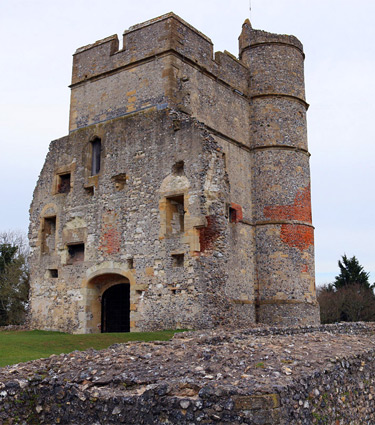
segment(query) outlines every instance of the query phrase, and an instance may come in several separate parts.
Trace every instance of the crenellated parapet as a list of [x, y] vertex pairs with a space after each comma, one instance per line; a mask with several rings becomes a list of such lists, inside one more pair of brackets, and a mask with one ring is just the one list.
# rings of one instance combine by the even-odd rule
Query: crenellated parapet
[[[213, 52], [213, 45], [210, 39], [174, 14], [170, 13], [160, 17], [132, 27], [123, 33], [123, 48], [119, 51], [119, 41], [116, 34], [78, 49], [73, 56], [72, 93], [70, 131], [147, 108], [161, 105], [186, 111], [203, 120], [207, 114], [200, 105], [194, 105], [194, 96], [199, 97], [199, 87], [203, 78], [214, 81], [236, 96], [245, 96], [248, 88], [248, 73], [245, 65], [228, 52]], [[198, 77], [192, 79], [194, 71]], [[105, 77], [105, 89], [102, 81]], [[185, 84], [189, 79], [191, 84]]]
[[269, 95], [274, 95], [294, 97], [299, 100], [307, 106], [305, 99], [304, 74], [304, 56], [302, 43], [295, 36], [273, 34], [263, 31], [253, 29], [249, 21], [245, 21], [239, 40], [239, 57], [250, 69], [255, 62], [257, 68], [251, 71], [251, 82], [250, 93], [251, 97]]
[[293, 46], [300, 51], [303, 56], [303, 45], [294, 35], [278, 34], [272, 33], [257, 29], [253, 29], [251, 23], [247, 18], [243, 25], [243, 30], [239, 38], [240, 57], [242, 56], [244, 51], [249, 48], [261, 44], [263, 45], [266, 44], [272, 45], [273, 44]]

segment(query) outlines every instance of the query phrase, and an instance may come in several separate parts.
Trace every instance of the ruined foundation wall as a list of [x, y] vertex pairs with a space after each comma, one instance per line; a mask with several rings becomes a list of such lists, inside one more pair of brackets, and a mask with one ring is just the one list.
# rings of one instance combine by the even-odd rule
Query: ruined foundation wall
[[272, 328], [206, 332], [181, 334], [166, 342], [116, 344], [107, 350], [97, 351], [75, 352], [0, 369], [0, 424], [25, 424], [56, 423], [73, 425], [82, 423], [131, 424], [217, 424], [341, 424], [374, 423], [375, 371], [374, 324], [353, 323], [301, 328]]

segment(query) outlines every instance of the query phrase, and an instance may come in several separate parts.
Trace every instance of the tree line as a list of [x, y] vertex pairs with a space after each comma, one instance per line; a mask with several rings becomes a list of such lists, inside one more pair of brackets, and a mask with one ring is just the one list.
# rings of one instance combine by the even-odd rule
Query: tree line
[[334, 282], [325, 285], [317, 290], [317, 297], [320, 307], [320, 315], [322, 323], [333, 323], [343, 321], [349, 322], [364, 321], [375, 321], [375, 306], [374, 285], [371, 285], [369, 281], [370, 274], [365, 271], [355, 256], [349, 258], [344, 254], [338, 262], [340, 273], [335, 278]]

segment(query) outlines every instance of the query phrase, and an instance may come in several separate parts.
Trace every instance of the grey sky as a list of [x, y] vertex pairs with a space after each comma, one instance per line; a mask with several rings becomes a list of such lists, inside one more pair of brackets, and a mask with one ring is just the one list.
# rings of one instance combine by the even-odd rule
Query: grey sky
[[[306, 55], [305, 70], [307, 101], [311, 104], [308, 114], [309, 147], [311, 154], [313, 220], [316, 230], [316, 270], [318, 283], [330, 282], [338, 271], [337, 261], [343, 253], [355, 255], [375, 281], [375, 257], [372, 246], [375, 234], [373, 215], [375, 192], [372, 188], [375, 174], [373, 161], [375, 146], [372, 125], [375, 120], [374, 44], [375, 38], [375, 2], [368, 0], [279, 0], [251, 0], [252, 10], [250, 18], [254, 27], [271, 32], [293, 34], [302, 41]], [[69, 100], [72, 55], [77, 48], [116, 33], [121, 37], [122, 32], [130, 26], [171, 11], [177, 14], [211, 38], [216, 50], [226, 50], [238, 55], [238, 39], [243, 21], [249, 16], [249, 0], [190, 0], [186, 3], [167, 0], [150, 1], [110, 0], [0, 0], [0, 34], [2, 42], [0, 62], [0, 182], [0, 230], [15, 229], [28, 230], [28, 210], [35, 184], [51, 140], [64, 136], [68, 130]]]

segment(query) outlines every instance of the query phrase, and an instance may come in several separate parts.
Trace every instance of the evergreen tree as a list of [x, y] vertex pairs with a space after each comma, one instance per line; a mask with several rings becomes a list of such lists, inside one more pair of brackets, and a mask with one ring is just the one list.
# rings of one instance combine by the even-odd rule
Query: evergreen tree
[[369, 273], [365, 272], [363, 267], [359, 263], [355, 256], [349, 258], [344, 254], [342, 257], [342, 261], [339, 260], [338, 263], [340, 270], [340, 274], [335, 277], [334, 285], [336, 289], [340, 289], [349, 285], [357, 284], [366, 288], [371, 288], [369, 281]]
[[18, 247], [16, 246], [12, 246], [11, 244], [7, 243], [2, 243], [4, 244], [0, 244], [0, 273], [4, 273], [5, 270], [7, 266], [13, 262], [18, 249]]

